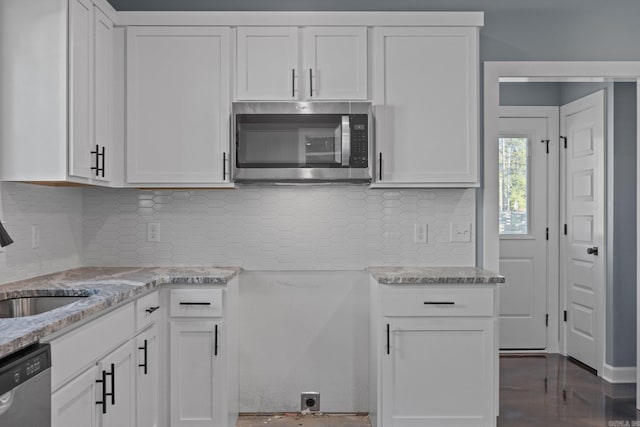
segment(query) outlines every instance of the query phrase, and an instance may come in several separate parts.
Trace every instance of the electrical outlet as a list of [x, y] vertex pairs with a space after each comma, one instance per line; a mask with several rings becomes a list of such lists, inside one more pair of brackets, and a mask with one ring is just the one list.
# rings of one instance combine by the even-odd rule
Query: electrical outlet
[[152, 242], [160, 242], [160, 223], [147, 223], [147, 241]]
[[301, 395], [301, 412], [312, 411], [320, 411], [320, 393], [316, 392], [302, 392]]
[[426, 244], [427, 242], [427, 224], [414, 224], [414, 243], [419, 244]]
[[40, 229], [39, 225], [32, 225], [32, 249], [36, 249], [40, 247]]
[[451, 223], [451, 234], [450, 238], [451, 242], [471, 242], [471, 222], [465, 222], [463, 223]]

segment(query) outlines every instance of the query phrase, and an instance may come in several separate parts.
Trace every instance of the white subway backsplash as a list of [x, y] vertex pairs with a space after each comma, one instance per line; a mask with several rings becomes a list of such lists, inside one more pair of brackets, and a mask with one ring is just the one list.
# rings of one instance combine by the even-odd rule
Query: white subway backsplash
[[[5, 227], [15, 242], [3, 249], [4, 253], [0, 254], [0, 284], [48, 273], [81, 266], [82, 238], [82, 188], [67, 188], [49, 187], [18, 183], [0, 182], [0, 196], [2, 200], [2, 212], [0, 216], [5, 222]], [[34, 225], [39, 227], [39, 247], [32, 248], [32, 229]]]
[[[356, 186], [256, 186], [230, 190], [146, 190], [89, 188], [83, 189], [83, 265], [112, 266], [139, 265], [234, 265], [250, 270], [339, 270], [362, 269], [371, 265], [475, 265], [475, 239], [466, 243], [450, 242], [450, 223], [471, 223], [473, 236], [475, 228], [475, 189], [423, 189], [379, 190]], [[427, 244], [414, 244], [414, 227], [415, 223], [428, 225]], [[147, 242], [147, 223], [160, 223], [160, 242]]]

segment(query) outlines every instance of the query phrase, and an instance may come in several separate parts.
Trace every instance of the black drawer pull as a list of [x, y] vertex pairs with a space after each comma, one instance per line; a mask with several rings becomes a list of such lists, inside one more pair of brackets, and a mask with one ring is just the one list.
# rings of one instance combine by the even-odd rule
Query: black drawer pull
[[424, 305], [455, 305], [455, 302], [451, 301], [426, 301], [425, 300]]
[[210, 306], [212, 305], [211, 302], [180, 302], [179, 305], [194, 306]]
[[156, 306], [154, 307], [150, 307], [145, 310], [146, 312], [150, 314], [154, 312], [160, 308], [160, 306]]

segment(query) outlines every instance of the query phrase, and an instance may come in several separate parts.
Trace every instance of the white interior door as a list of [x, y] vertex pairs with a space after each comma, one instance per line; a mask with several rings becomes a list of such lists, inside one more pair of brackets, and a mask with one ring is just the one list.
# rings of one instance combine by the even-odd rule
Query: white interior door
[[601, 301], [605, 286], [604, 249], [605, 193], [604, 188], [605, 174], [605, 100], [604, 91], [600, 91], [561, 107], [561, 133], [566, 139], [567, 147], [564, 151], [565, 219], [567, 234], [562, 252], [564, 269], [563, 273], [567, 318], [565, 334], [566, 354], [597, 370], [601, 370], [602, 356], [598, 350], [601, 346], [600, 323], [604, 322]]
[[556, 138], [551, 139], [551, 133], [557, 132], [557, 118], [555, 129], [551, 129], [551, 119], [540, 115], [533, 107], [502, 107], [500, 121], [499, 162], [499, 187], [500, 273], [506, 277], [506, 283], [500, 286], [500, 335], [499, 348], [504, 349], [545, 349], [547, 345], [547, 310], [548, 275], [547, 254], [549, 238], [548, 197], [549, 175], [549, 150], [557, 150]]

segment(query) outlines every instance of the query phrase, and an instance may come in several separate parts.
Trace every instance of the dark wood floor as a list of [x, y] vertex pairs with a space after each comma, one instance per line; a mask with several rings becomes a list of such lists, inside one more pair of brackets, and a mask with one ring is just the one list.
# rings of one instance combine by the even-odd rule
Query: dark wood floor
[[500, 416], [498, 420], [498, 427], [545, 427], [590, 426], [605, 427], [640, 426], [640, 413], [635, 410], [635, 384], [610, 384], [563, 357], [556, 354], [532, 357], [500, 357]]
[[[498, 421], [498, 427], [640, 427], [640, 413], [635, 408], [635, 384], [622, 384], [612, 385], [563, 357], [558, 355], [523, 356], [503, 356], [500, 360], [500, 414]], [[295, 414], [272, 416], [240, 416], [237, 427], [370, 427], [367, 416], [300, 416]]]

